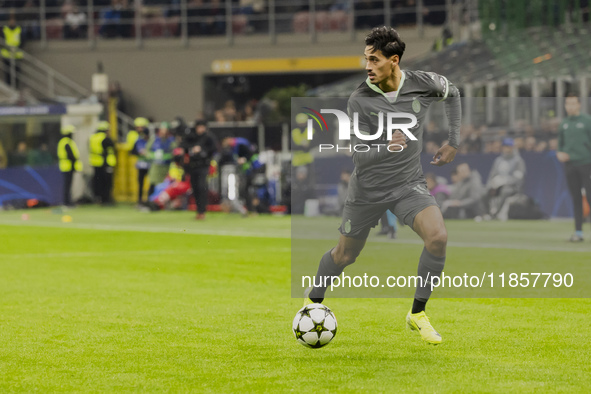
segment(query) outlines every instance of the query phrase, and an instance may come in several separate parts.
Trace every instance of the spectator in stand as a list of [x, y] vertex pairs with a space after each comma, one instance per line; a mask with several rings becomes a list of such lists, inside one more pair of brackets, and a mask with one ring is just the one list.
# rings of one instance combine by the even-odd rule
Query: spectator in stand
[[86, 14], [80, 10], [80, 8], [74, 3], [70, 3], [71, 5], [67, 7], [64, 13], [64, 39], [77, 39], [86, 37], [86, 32], [87, 28], [86, 23]]
[[226, 27], [225, 16], [225, 5], [219, 0], [209, 0], [209, 4], [206, 5], [204, 16], [208, 17], [207, 18], [202, 26], [203, 28], [202, 34], [207, 35], [221, 35], [225, 34]]
[[490, 141], [485, 144], [484, 153], [489, 153], [500, 154], [502, 149], [502, 142], [499, 140], [493, 140], [495, 141]]
[[537, 142], [535, 137], [533, 136], [530, 136], [526, 137], [524, 142], [523, 151], [528, 152], [532, 152], [536, 150]]
[[189, 0], [187, 6], [187, 15], [188, 19], [187, 26], [189, 36], [194, 36], [203, 35], [204, 27], [205, 23], [201, 20], [197, 20], [197, 18], [203, 17], [205, 12], [205, 7], [202, 0]]
[[39, 0], [27, 0], [23, 5], [23, 10], [20, 14], [20, 17], [23, 22], [23, 26], [24, 34], [25, 39], [39, 39], [41, 35], [38, 7], [39, 7]]
[[241, 114], [241, 119], [244, 121], [253, 121], [255, 118], [255, 109], [257, 105], [257, 101], [254, 99], [248, 101], [245, 105], [243, 110]]
[[472, 171], [466, 162], [457, 166], [455, 170], [456, 175], [453, 179], [456, 181], [453, 186], [449, 199], [443, 203], [441, 208], [444, 218], [457, 219], [473, 218], [482, 215], [484, 211], [482, 199], [484, 193], [484, 189], [480, 175], [477, 170]]
[[46, 19], [59, 19], [61, 16], [61, 4], [61, 0], [45, 0]]
[[384, 18], [381, 14], [375, 12], [377, 5], [373, 0], [360, 0], [355, 2], [355, 26], [357, 29], [372, 28], [384, 23], [383, 22]]
[[235, 102], [232, 100], [227, 100], [222, 109], [215, 111], [215, 118], [216, 122], [232, 122], [240, 120], [240, 116], [236, 109]]
[[22, 166], [27, 165], [28, 151], [27, 145], [24, 141], [20, 141], [17, 145], [17, 150], [9, 155], [8, 163], [9, 167]]
[[425, 176], [427, 187], [430, 193], [435, 199], [440, 208], [443, 204], [449, 197], [451, 193], [444, 179], [440, 179], [432, 173], [426, 173]]
[[428, 154], [435, 155], [439, 149], [439, 145], [433, 141], [427, 141], [425, 144], [424, 152]]
[[54, 160], [52, 155], [49, 151], [48, 146], [46, 142], [42, 142], [39, 147], [39, 149], [30, 149], [28, 157], [28, 164], [31, 166], [48, 166], [53, 164]]
[[465, 133], [460, 134], [465, 136], [462, 142], [461, 146], [465, 147], [465, 153], [480, 153], [482, 150], [482, 129], [476, 129], [471, 125], [467, 125], [464, 127]]
[[526, 169], [525, 163], [514, 146], [514, 141], [510, 138], [505, 138], [502, 143], [502, 152], [501, 156], [497, 157], [493, 163], [486, 186], [487, 195], [484, 202], [488, 205], [488, 214], [495, 219], [510, 197], [522, 192]]
[[393, 25], [397, 28], [400, 26], [405, 26], [412, 25], [416, 24], [416, 0], [395, 0], [393, 7]]
[[134, 14], [133, 10], [129, 5], [128, 0], [111, 0], [111, 6], [103, 10], [101, 14], [101, 26], [98, 33], [104, 38], [127, 37], [131, 37]]
[[547, 151], [549, 146], [547, 142], [545, 141], [539, 141], [536, 145], [536, 146], [534, 151], [539, 153]]

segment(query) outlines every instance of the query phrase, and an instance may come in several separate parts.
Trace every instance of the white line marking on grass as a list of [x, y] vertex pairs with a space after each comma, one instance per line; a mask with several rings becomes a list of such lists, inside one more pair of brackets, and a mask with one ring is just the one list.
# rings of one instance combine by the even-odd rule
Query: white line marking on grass
[[289, 234], [279, 235], [281, 234], [263, 232], [234, 230], [226, 230], [181, 228], [177, 229], [165, 227], [155, 227], [141, 226], [119, 225], [95, 224], [77, 224], [69, 223], [65, 224], [57, 223], [44, 223], [40, 222], [30, 223], [26, 223], [19, 221], [2, 221], [0, 225], [23, 226], [59, 228], [67, 229], [71, 228], [95, 230], [116, 231], [126, 231], [143, 232], [164, 233], [210, 235], [249, 237], [274, 238], [281, 238], [285, 239], [291, 238]]
[[[579, 252], [590, 253], [590, 249], [575, 249], [567, 247], [552, 246], [522, 245], [516, 245], [493, 243], [483, 243], [479, 242], [475, 243], [465, 242], [457, 242], [451, 241], [446, 245], [449, 247], [472, 248], [510, 249], [514, 250], [535, 251], [545, 251], [568, 252]], [[402, 240], [398, 239], [395, 241], [385, 240], [369, 239], [368, 243], [390, 243], [394, 245], [397, 243], [423, 245], [423, 240]]]
[[[4, 258], [8, 259], [13, 258], [73, 258], [96, 257], [103, 257], [129, 255], [143, 255], [147, 256], [154, 255], [168, 255], [181, 254], [185, 255], [189, 254], [196, 255], [206, 253], [211, 253], [211, 249], [206, 250], [139, 250], [131, 251], [127, 250], [121, 251], [97, 252], [62, 252], [40, 253], [34, 253], [16, 254], [4, 253], [0, 254], [0, 258]], [[221, 249], [216, 250], [216, 254], [227, 254], [243, 252], [243, 250], [235, 249]], [[291, 248], [266, 248], [265, 251], [282, 252], [289, 252]]]
[[[270, 238], [291, 239], [290, 235], [276, 232], [271, 234], [266, 232], [251, 232], [239, 230], [219, 230], [203, 228], [204, 229], [175, 229], [166, 227], [118, 225], [69, 223], [65, 224], [59, 223], [36, 223], [17, 221], [1, 221], [0, 225], [27, 226], [72, 229], [72, 228], [109, 231], [125, 231], [159, 233], [190, 234], [203, 235], [226, 236]], [[468, 242], [449, 241], [448, 246], [452, 247], [467, 248], [500, 249], [531, 251], [577, 252], [582, 253], [590, 253], [590, 249], [579, 249], [574, 247], [562, 246], [524, 245], [516, 245], [496, 243], [476, 242], [472, 243]], [[395, 245], [402, 244], [420, 245], [424, 243], [418, 239], [398, 239], [394, 241], [386, 239], [378, 239], [371, 237], [368, 240], [369, 243], [379, 243]], [[336, 244], [339, 235], [335, 232], [335, 236], [317, 235], [311, 237], [309, 233], [302, 237], [294, 236], [293, 239], [304, 240], [334, 240]]]

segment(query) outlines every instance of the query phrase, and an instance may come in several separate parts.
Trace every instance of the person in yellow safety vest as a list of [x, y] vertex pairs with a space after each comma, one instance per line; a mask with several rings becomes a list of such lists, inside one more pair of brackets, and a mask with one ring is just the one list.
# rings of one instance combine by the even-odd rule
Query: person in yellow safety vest
[[75, 127], [71, 125], [62, 127], [61, 131], [62, 137], [58, 143], [57, 149], [57, 153], [59, 161], [59, 168], [63, 175], [64, 182], [63, 185], [63, 204], [66, 206], [72, 206], [71, 193], [71, 189], [74, 172], [82, 172], [82, 164], [80, 160], [80, 155], [76, 143], [73, 141], [72, 136], [75, 131]]
[[4, 42], [0, 50], [0, 54], [4, 63], [5, 77], [5, 81], [7, 85], [11, 86], [12, 75], [11, 70], [11, 65], [12, 59], [14, 59], [15, 65], [15, 74], [14, 78], [15, 82], [15, 88], [18, 87], [18, 83], [17, 76], [20, 70], [19, 61], [24, 57], [23, 52], [21, 49], [23, 45], [23, 39], [22, 28], [17, 23], [14, 14], [11, 14], [8, 24], [3, 27], [1, 31], [1, 37], [4, 41]]
[[111, 195], [111, 191], [113, 183], [113, 175], [116, 162], [115, 146], [112, 140], [107, 134], [110, 127], [108, 121], [102, 121], [98, 124], [96, 133], [92, 134], [90, 138], [90, 145], [89, 149], [90, 157], [90, 165], [94, 168], [93, 185], [93, 192], [96, 200], [101, 202], [103, 205], [112, 203]]

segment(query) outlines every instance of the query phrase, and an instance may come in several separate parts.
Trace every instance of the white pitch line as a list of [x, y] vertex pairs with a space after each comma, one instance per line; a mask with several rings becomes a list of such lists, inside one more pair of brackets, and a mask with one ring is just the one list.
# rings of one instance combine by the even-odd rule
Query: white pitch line
[[66, 229], [71, 228], [96, 230], [113, 231], [151, 232], [152, 233], [173, 233], [177, 234], [182, 233], [188, 234], [207, 235], [232, 236], [270, 238], [277, 238], [290, 239], [289, 233], [281, 235], [264, 232], [233, 230], [194, 229], [190, 228], [180, 228], [176, 229], [165, 227], [156, 227], [121, 225], [95, 224], [87, 224], [69, 223], [65, 224], [59, 223], [53, 223], [13, 221], [12, 222], [0, 221], [0, 225], [44, 227], [55, 228], [62, 228]]
[[[165, 227], [155, 227], [120, 225], [94, 224], [58, 223], [47, 223], [15, 221], [11, 222], [1, 221], [0, 225], [27, 226], [34, 226], [56, 228], [73, 228], [108, 231], [127, 231], [138, 232], [187, 234], [206, 235], [268, 238], [291, 239], [290, 235], [278, 233], [271, 234], [266, 232], [252, 232], [237, 230], [190, 229], [173, 229]], [[524, 250], [525, 251], [551, 251], [560, 252], [591, 253], [591, 250], [585, 249], [576, 249], [565, 246], [519, 245], [479, 242], [474, 243], [468, 242], [449, 241], [447, 245], [451, 247], [468, 248], [497, 249]], [[385, 243], [394, 245], [399, 244], [405, 244], [420, 245], [424, 243], [420, 240], [406, 240], [398, 239], [396, 240], [369, 238], [368, 243]], [[334, 240], [336, 245], [338, 238], [338, 234], [335, 230], [335, 236], [317, 235], [312, 237], [309, 233], [304, 237], [293, 236], [293, 239], [304, 240]]]
[[[120, 251], [98, 252], [69, 252], [47, 253], [6, 254], [8, 253], [0, 254], [0, 259], [29, 258], [73, 258], [96, 257], [118, 256], [127, 255], [144, 255], [148, 256], [152, 255], [197, 254], [210, 253], [211, 250], [139, 250], [134, 251]], [[215, 252], [218, 254], [227, 254], [240, 252], [242, 250], [234, 249], [221, 249]], [[289, 252], [291, 248], [267, 248], [266, 251]]]

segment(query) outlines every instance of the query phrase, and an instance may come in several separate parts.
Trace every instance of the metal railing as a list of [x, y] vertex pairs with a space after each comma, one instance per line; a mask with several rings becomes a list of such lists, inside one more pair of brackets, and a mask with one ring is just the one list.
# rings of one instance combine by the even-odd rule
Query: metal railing
[[[9, 49], [13, 54], [10, 59], [4, 59], [0, 64], [0, 69], [5, 77], [6, 86], [4, 90], [12, 90], [13, 97], [18, 97], [20, 92], [30, 92], [33, 97], [41, 101], [48, 102], [76, 103], [82, 100], [89, 100], [93, 94], [91, 90], [77, 83], [25, 51], [18, 48], [18, 52], [22, 53], [22, 58], [15, 60], [15, 48], [5, 46], [3, 40], [0, 40], [0, 48]], [[117, 119], [123, 135], [133, 126], [133, 118], [117, 110]]]
[[107, 6], [98, 4], [97, 0], [89, 0], [83, 8], [67, 4], [60, 7], [50, 7], [47, 0], [39, 0], [39, 7], [24, 7], [0, 10], [0, 18], [8, 19], [8, 13], [14, 13], [28, 40], [39, 40], [44, 44], [53, 40], [87, 40], [90, 47], [94, 47], [98, 41], [119, 38], [134, 40], [139, 48], [144, 41], [155, 38], [167, 38], [174, 39], [187, 46], [191, 37], [225, 36], [228, 44], [232, 45], [236, 37], [243, 35], [267, 35], [272, 43], [277, 42], [277, 36], [284, 34], [307, 34], [311, 42], [315, 42], [322, 33], [342, 33], [354, 41], [357, 29], [367, 29], [378, 25], [415, 26], [420, 35], [424, 25], [449, 25], [466, 21], [465, 15], [478, 5], [476, 0], [464, 0], [453, 2], [449, 0], [367, 0], [255, 0], [246, 6], [231, 0], [211, 0], [207, 2], [196, 0], [118, 0]]
[[4, 46], [4, 43], [0, 39], [0, 47], [11, 51], [13, 54], [12, 58], [3, 61], [1, 67], [4, 75], [9, 75], [9, 80], [7, 84], [10, 88], [17, 90], [28, 89], [34, 92], [35, 97], [41, 100], [56, 101], [61, 97], [71, 97], [77, 100], [89, 97], [92, 93], [90, 90], [75, 82], [70, 79], [36, 58], [25, 51], [18, 49], [22, 56], [20, 59], [15, 59], [14, 53], [18, 51], [13, 48]]

